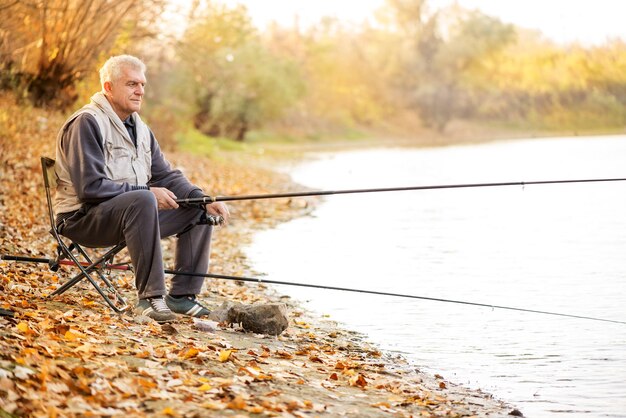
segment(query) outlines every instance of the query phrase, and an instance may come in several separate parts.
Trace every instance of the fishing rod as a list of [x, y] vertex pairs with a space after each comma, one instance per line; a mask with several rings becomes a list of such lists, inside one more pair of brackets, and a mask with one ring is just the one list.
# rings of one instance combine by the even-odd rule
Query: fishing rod
[[519, 186], [522, 187], [533, 185], [564, 184], [579, 183], [612, 182], [626, 181], [626, 178], [598, 178], [596, 179], [575, 179], [553, 180], [525, 181], [497, 182], [432, 185], [399, 187], [337, 190], [307, 191], [301, 192], [281, 193], [229, 196], [209, 196], [190, 198], [174, 199], [179, 204], [208, 204], [216, 202], [268, 199], [332, 195], [366, 193], [393, 192], [447, 189], [476, 188], [491, 187]]
[[388, 296], [431, 301], [466, 305], [524, 312], [589, 320], [614, 323], [626, 325], [626, 321], [621, 321], [609, 319], [578, 315], [555, 312], [489, 304], [474, 302], [423, 296], [397, 293], [362, 289], [349, 288], [333, 286], [272, 280], [241, 276], [234, 276], [210, 273], [202, 273], [184, 272], [172, 270], [165, 270], [165, 274], [173, 274], [213, 278], [238, 281], [249, 282], [260, 284], [285, 285], [326, 290], [352, 292], [382, 296]]
[[[524, 308], [449, 299], [407, 294], [361, 289], [303, 283], [272, 280], [251, 277], [227, 275], [211, 273], [196, 273], [165, 269], [164, 274], [211, 278], [236, 281], [249, 282], [260, 284], [282, 285], [338, 291], [351, 292], [367, 294], [414, 299], [457, 304], [515, 311], [522, 312], [589, 320], [626, 325], [626, 321], [621, 321], [603, 318]], [[46, 263], [56, 263], [64, 265], [75, 266], [75, 263], [69, 260], [60, 260], [56, 261], [52, 259], [16, 256], [12, 255], [0, 255], [0, 260]], [[132, 267], [126, 263], [98, 266], [109, 269], [132, 271]]]

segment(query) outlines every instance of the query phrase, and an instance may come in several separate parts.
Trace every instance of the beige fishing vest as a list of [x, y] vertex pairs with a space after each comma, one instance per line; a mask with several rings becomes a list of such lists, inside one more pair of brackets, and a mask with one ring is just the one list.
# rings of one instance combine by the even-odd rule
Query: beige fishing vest
[[136, 112], [131, 116], [135, 122], [137, 137], [137, 146], [134, 145], [123, 123], [113, 110], [103, 93], [96, 93], [92, 98], [91, 102], [73, 114], [65, 123], [58, 134], [57, 141], [55, 173], [57, 177], [57, 187], [54, 200], [54, 210], [56, 214], [69, 212], [79, 209], [82, 204], [71, 182], [69, 174], [69, 168], [61, 147], [61, 139], [68, 125], [78, 116], [84, 113], [89, 113], [96, 119], [102, 135], [105, 161], [105, 171], [108, 178], [117, 183], [126, 183], [143, 186], [147, 185], [151, 177], [151, 161], [150, 132], [147, 126]]

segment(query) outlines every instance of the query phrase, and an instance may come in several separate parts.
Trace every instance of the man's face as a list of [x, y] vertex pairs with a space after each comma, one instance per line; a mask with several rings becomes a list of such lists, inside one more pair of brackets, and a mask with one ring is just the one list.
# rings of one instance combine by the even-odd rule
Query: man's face
[[121, 75], [118, 79], [111, 82], [105, 82], [104, 88], [108, 99], [115, 112], [121, 120], [125, 120], [131, 114], [140, 110], [146, 82], [145, 74], [141, 70], [126, 66], [122, 67]]

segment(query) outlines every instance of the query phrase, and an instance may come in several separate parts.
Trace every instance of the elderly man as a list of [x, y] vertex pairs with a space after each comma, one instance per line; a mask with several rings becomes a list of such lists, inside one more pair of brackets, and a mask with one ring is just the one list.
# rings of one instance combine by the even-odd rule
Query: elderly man
[[[205, 194], [166, 160], [152, 132], [138, 115], [143, 100], [146, 83], [145, 64], [137, 58], [129, 55], [112, 56], [100, 69], [101, 91], [92, 96], [91, 102], [72, 115], [65, 123], [58, 134], [56, 156], [56, 171], [58, 186], [55, 196], [55, 211], [61, 234], [82, 245], [97, 247], [110, 246], [125, 241], [134, 267], [138, 297], [136, 313], [148, 316], [159, 322], [169, 322], [176, 318], [176, 313], [194, 316], [208, 316], [209, 312], [196, 298], [203, 285], [203, 278], [180, 275], [173, 276], [169, 293], [166, 289], [162, 257], [161, 238], [177, 234], [176, 255], [176, 269], [182, 272], [207, 273], [212, 227], [199, 221], [205, 214], [204, 208], [178, 206], [176, 198], [201, 197]], [[228, 221], [229, 213], [226, 204], [217, 202], [205, 206], [207, 212]]]

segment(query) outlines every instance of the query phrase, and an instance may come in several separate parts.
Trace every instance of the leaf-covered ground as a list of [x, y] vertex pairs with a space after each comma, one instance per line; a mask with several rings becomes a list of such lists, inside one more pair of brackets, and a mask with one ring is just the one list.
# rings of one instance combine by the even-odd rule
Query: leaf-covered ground
[[[290, 327], [279, 338], [245, 333], [237, 327], [222, 327], [213, 333], [189, 317], [163, 327], [143, 317], [113, 314], [86, 282], [77, 285], [59, 297], [47, 296], [74, 271], [50, 272], [45, 264], [0, 261], [0, 308], [15, 312], [13, 317], [0, 316], [0, 417], [167, 416], [175, 417], [234, 416], [323, 417], [504, 416], [511, 410], [485, 394], [458, 387], [438, 376], [427, 376], [409, 367], [401, 358], [382, 353], [364, 341], [361, 336], [339, 328], [333, 322], [304, 311], [271, 289], [263, 286], [207, 279], [202, 299], [213, 308], [225, 301], [248, 303], [279, 301], [287, 304]], [[54, 256], [54, 242], [48, 231], [39, 160], [40, 155], [54, 156], [54, 137], [63, 119], [60, 115], [17, 106], [10, 98], [0, 96], [0, 253], [49, 257]], [[313, 202], [297, 200], [243, 202], [232, 206], [233, 224], [216, 232], [210, 269], [217, 274], [251, 275], [240, 249], [254, 231], [305, 213]], [[292, 186], [283, 176], [243, 164], [171, 154], [170, 159], [189, 174], [193, 181], [215, 194], [239, 194], [289, 190]], [[132, 274], [114, 274], [114, 279], [132, 305], [136, 301]], [[171, 265], [171, 241], [165, 241], [167, 264]]]

